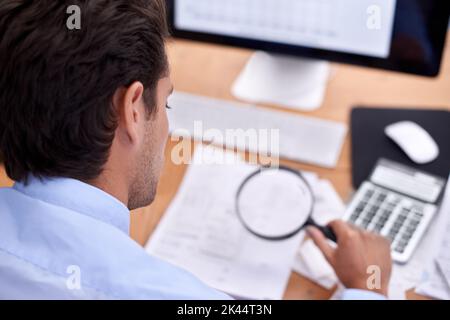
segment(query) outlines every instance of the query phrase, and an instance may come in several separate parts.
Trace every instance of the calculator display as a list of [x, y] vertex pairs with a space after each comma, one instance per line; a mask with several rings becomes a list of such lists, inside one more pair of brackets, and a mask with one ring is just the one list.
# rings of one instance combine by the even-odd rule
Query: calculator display
[[443, 179], [394, 163], [387, 160], [382, 160], [374, 171], [370, 180], [377, 185], [381, 186], [429, 203], [436, 203], [444, 189], [445, 183]]

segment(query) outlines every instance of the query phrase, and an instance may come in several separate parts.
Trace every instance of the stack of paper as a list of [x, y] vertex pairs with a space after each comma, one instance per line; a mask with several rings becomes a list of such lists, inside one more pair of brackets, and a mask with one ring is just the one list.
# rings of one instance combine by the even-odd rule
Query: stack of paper
[[[434, 267], [434, 260], [441, 244], [444, 234], [448, 234], [447, 223], [450, 211], [450, 188], [447, 186], [447, 191], [441, 208], [420, 243], [409, 262], [403, 265], [398, 264], [394, 264], [390, 285], [389, 299], [406, 299], [405, 292], [411, 289], [423, 287], [424, 283], [429, 279], [434, 281], [437, 273]], [[418, 293], [431, 296], [434, 294], [426, 292], [422, 290], [417, 290]], [[442, 281], [437, 281], [437, 283], [442, 283]]]
[[[332, 287], [337, 281], [331, 268], [311, 241], [303, 243], [304, 231], [286, 241], [265, 241], [250, 234], [239, 222], [234, 209], [235, 194], [240, 184], [257, 167], [246, 164], [236, 153], [226, 152], [218, 148], [199, 145], [196, 149], [192, 162], [178, 193], [146, 247], [149, 253], [188, 270], [209, 285], [236, 297], [259, 299], [281, 299], [286, 288], [292, 269], [326, 287]], [[316, 200], [313, 216], [317, 223], [325, 224], [331, 220], [340, 217], [343, 213], [345, 207], [329, 181], [320, 180], [314, 173], [303, 173], [313, 190]], [[256, 202], [259, 195], [255, 195]]]
[[198, 146], [193, 158], [193, 163], [188, 170], [178, 193], [146, 247], [149, 253], [189, 271], [209, 285], [236, 297], [258, 299], [282, 299], [291, 273], [291, 268], [297, 249], [303, 238], [303, 232], [286, 241], [264, 241], [250, 234], [240, 223], [234, 209], [236, 192], [241, 182], [257, 168], [247, 164], [236, 158], [234, 153], [224, 152], [218, 148]]
[[448, 186], [443, 205], [440, 212], [443, 221], [447, 220], [447, 223], [442, 223], [445, 227], [440, 247], [437, 252], [438, 252], [435, 258], [427, 268], [422, 276], [421, 281], [415, 292], [432, 298], [450, 300], [450, 186]]

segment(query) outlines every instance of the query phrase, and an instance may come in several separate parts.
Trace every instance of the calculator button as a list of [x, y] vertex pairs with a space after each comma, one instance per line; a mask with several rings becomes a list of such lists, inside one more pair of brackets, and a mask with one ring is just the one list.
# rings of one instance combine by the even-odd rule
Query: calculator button
[[391, 231], [390, 231], [388, 235], [387, 234], [387, 239], [392, 242], [393, 242], [396, 236], [396, 233]]
[[408, 243], [409, 242], [401, 241], [399, 242], [398, 243], [395, 248], [395, 252], [396, 251], [400, 253], [403, 253], [404, 252], [406, 247]]
[[363, 229], [367, 229], [368, 225], [370, 224], [370, 220], [368, 219], [364, 219], [361, 225], [361, 226]]
[[382, 214], [380, 220], [385, 220], [385, 221], [389, 218], [392, 213], [393, 212], [389, 211], [385, 210]]
[[398, 231], [402, 226], [402, 223], [398, 222], [395, 222], [393, 228], [394, 229]]
[[406, 232], [411, 234], [415, 233], [413, 232], [418, 228], [409, 226], [406, 228]]
[[402, 235], [402, 239], [406, 241], [409, 241], [411, 239], [412, 235], [412, 233], [406, 233]]
[[415, 213], [414, 216], [415, 217], [419, 219], [421, 219], [424, 215], [421, 213]]
[[372, 220], [374, 218], [375, 214], [376, 213], [368, 213], [366, 216], [367, 219]]
[[374, 230], [376, 233], [380, 233], [380, 232], [383, 228], [385, 225], [385, 223], [377, 223], [375, 226]]
[[380, 193], [377, 198], [378, 203], [379, 202], [383, 202], [387, 197], [387, 194], [383, 193]]

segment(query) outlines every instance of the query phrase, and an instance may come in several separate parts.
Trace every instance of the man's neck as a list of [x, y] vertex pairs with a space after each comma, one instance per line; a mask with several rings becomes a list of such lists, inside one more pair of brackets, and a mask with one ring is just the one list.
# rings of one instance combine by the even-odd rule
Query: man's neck
[[103, 172], [99, 177], [92, 181], [85, 182], [97, 188], [98, 188], [114, 197], [120, 201], [126, 206], [128, 207], [129, 196], [127, 187], [128, 183], [123, 178], [118, 176], [104, 174], [108, 172], [106, 168]]

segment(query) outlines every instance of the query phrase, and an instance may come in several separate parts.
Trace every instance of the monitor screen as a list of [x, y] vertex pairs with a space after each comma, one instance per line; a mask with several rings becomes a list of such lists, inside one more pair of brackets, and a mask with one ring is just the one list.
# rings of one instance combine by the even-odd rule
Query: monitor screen
[[173, 33], [179, 37], [288, 54], [381, 68], [430, 76], [438, 75], [450, 12], [450, 1], [432, 0], [225, 0], [170, 0], [169, 4], [170, 20]]

